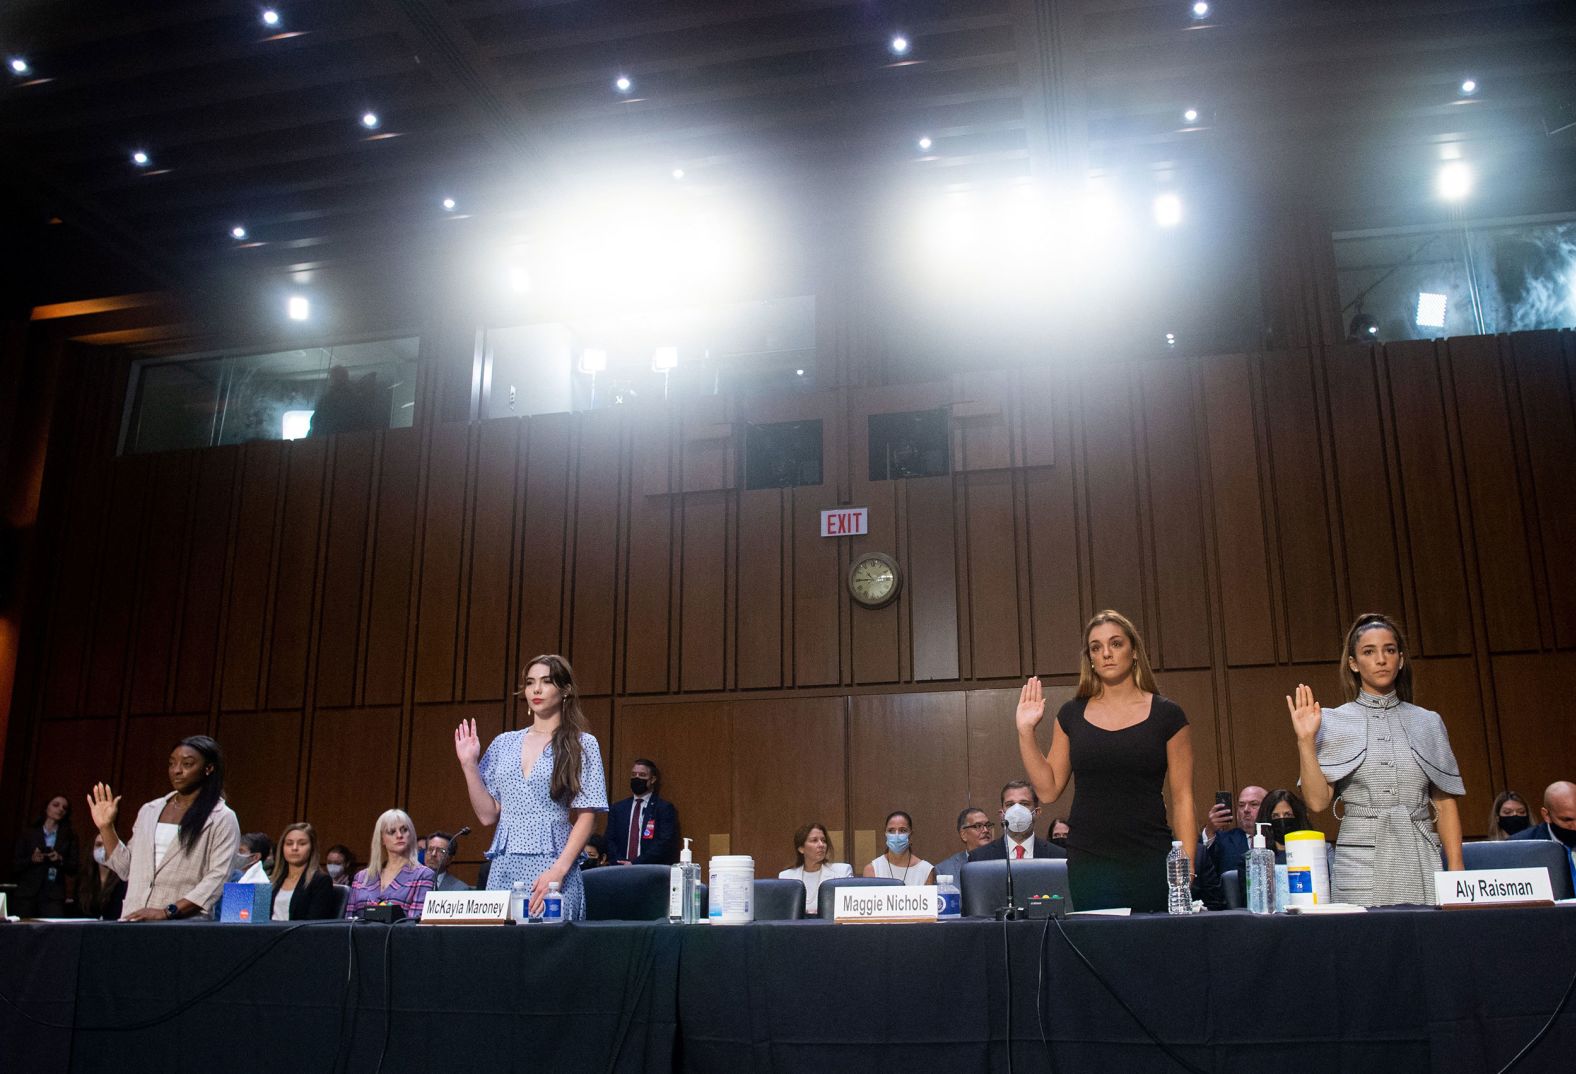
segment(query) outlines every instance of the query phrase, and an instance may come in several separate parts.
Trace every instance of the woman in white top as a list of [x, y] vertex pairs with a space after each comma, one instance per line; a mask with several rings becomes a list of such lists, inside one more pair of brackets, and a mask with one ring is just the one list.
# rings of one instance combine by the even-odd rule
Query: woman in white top
[[863, 876], [899, 879], [904, 885], [921, 886], [930, 883], [933, 865], [913, 854], [910, 848], [912, 829], [912, 819], [905, 811], [893, 811], [885, 820], [886, 853], [876, 858], [863, 869]]
[[796, 866], [782, 871], [778, 874], [780, 879], [799, 880], [806, 888], [805, 912], [810, 915], [818, 914], [818, 890], [822, 881], [853, 876], [850, 864], [827, 861], [834, 852], [827, 828], [821, 823], [812, 823], [799, 828], [794, 837], [797, 859]]

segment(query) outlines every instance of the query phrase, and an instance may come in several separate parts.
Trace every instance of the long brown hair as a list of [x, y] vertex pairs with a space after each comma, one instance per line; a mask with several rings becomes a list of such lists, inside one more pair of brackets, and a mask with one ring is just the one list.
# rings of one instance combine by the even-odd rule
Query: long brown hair
[[538, 664], [548, 667], [550, 680], [561, 691], [561, 717], [552, 741], [554, 755], [550, 789], [552, 799], [567, 808], [580, 793], [582, 756], [581, 734], [589, 732], [589, 725], [581, 709], [570, 665], [563, 657], [555, 654], [544, 654], [533, 658], [522, 665], [520, 686], [514, 696], [524, 696], [523, 680], [531, 667]]
[[299, 883], [303, 885], [310, 883], [315, 874], [321, 870], [319, 856], [317, 835], [312, 825], [307, 822], [295, 822], [287, 826], [280, 835], [276, 849], [275, 863], [270, 878], [271, 884], [277, 887], [288, 875], [289, 867], [285, 860], [282, 848], [285, 837], [295, 830], [305, 832], [309, 842], [309, 853], [303, 869]]
[[1115, 610], [1107, 609], [1096, 614], [1086, 625], [1083, 635], [1083, 644], [1080, 656], [1080, 673], [1077, 696], [1081, 698], [1092, 698], [1098, 696], [1104, 686], [1094, 671], [1089, 653], [1088, 637], [1097, 626], [1108, 623], [1118, 626], [1126, 636], [1135, 653], [1134, 680], [1140, 689], [1149, 693], [1159, 694], [1158, 688], [1142, 637], [1128, 618]]
[[1400, 701], [1411, 703], [1413, 696], [1413, 682], [1411, 662], [1407, 657], [1407, 648], [1404, 636], [1398, 624], [1388, 616], [1380, 613], [1365, 613], [1358, 617], [1347, 633], [1340, 662], [1341, 676], [1349, 699], [1355, 700], [1362, 685], [1360, 674], [1349, 666], [1355, 655], [1355, 650], [1361, 635], [1372, 629], [1386, 629], [1392, 633], [1401, 659], [1392, 687]]

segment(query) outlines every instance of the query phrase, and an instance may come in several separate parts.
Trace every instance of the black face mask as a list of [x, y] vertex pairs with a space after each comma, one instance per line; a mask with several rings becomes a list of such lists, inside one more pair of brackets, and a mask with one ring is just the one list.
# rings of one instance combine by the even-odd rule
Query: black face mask
[[1067, 836], [1054, 836], [1049, 840], [1053, 844], [1062, 847], [1066, 846]]
[[1567, 848], [1576, 849], [1576, 829], [1565, 828], [1551, 821], [1548, 825], [1551, 834]]
[[1299, 830], [1294, 818], [1273, 818], [1269, 821], [1273, 840], [1278, 844], [1285, 844], [1288, 832]]
[[1526, 815], [1500, 815], [1497, 820], [1498, 827], [1507, 836], [1515, 835], [1529, 828], [1531, 823]]
[[646, 794], [649, 788], [649, 781], [638, 777], [633, 777], [630, 781], [630, 787], [633, 794], [639, 796]]

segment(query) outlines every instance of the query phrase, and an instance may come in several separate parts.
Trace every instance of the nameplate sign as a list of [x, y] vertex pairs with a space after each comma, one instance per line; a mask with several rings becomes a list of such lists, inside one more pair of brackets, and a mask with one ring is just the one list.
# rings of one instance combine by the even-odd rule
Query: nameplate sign
[[915, 887], [911, 886], [891, 887], [852, 886], [837, 888], [833, 919], [838, 923], [889, 923], [934, 922], [938, 918], [941, 902], [936, 886]]
[[820, 537], [838, 537], [868, 534], [868, 507], [859, 507], [828, 510], [823, 510], [820, 516], [821, 520]]
[[430, 891], [425, 895], [421, 924], [455, 924], [464, 925], [507, 924], [510, 920], [509, 911], [510, 891], [474, 891], [446, 892]]
[[1549, 875], [1545, 868], [1536, 867], [1483, 870], [1443, 871], [1435, 873], [1437, 905], [1447, 908], [1539, 904], [1553, 904], [1554, 900]]

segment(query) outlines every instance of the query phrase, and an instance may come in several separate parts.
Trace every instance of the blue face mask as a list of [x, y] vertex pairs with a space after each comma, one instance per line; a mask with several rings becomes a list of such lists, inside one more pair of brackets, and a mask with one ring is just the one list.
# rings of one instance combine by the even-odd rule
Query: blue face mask
[[901, 853], [907, 850], [911, 839], [907, 833], [887, 833], [886, 838], [886, 844], [889, 852], [894, 854]]

